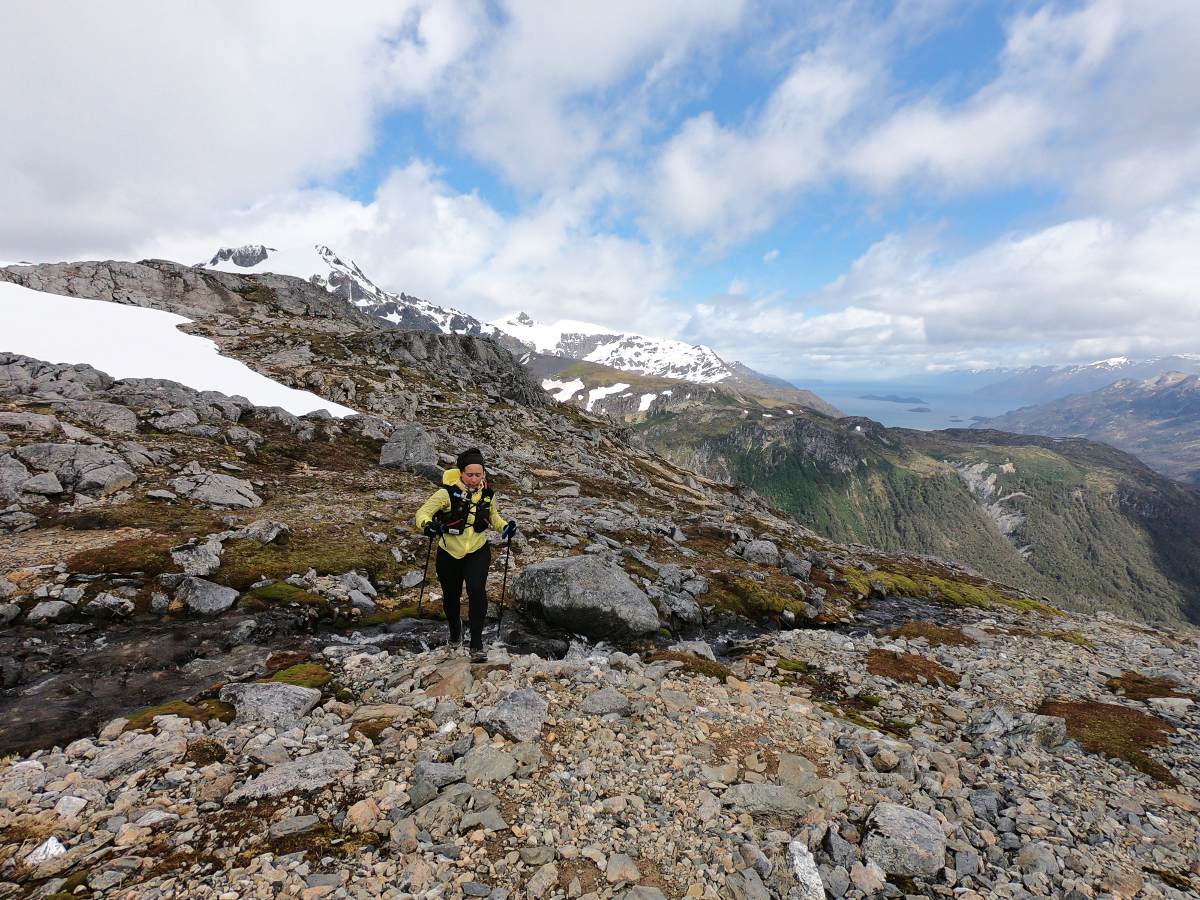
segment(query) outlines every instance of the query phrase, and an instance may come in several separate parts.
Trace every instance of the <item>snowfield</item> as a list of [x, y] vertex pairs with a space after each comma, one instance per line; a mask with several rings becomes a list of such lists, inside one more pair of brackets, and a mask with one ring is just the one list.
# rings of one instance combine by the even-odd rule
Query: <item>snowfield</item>
[[171, 380], [197, 390], [211, 390], [244, 397], [259, 406], [279, 406], [298, 416], [323, 408], [338, 417], [355, 414], [355, 410], [326, 400], [312, 393], [289, 388], [254, 371], [239, 361], [220, 355], [213, 341], [179, 331], [177, 326], [189, 322], [185, 317], [162, 311], [97, 300], [59, 296], [0, 281], [0, 350], [56, 363], [87, 364], [116, 378], [155, 378]]

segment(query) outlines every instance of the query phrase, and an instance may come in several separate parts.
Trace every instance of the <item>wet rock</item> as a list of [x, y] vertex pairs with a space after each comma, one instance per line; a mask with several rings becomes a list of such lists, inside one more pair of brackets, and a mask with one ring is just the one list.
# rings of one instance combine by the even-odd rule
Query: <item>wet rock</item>
[[84, 608], [84, 612], [90, 617], [102, 619], [118, 619], [130, 617], [135, 612], [135, 604], [127, 598], [108, 592], [100, 592]]
[[595, 639], [628, 639], [656, 632], [660, 625], [657, 613], [646, 594], [636, 587], [622, 568], [615, 563], [590, 555], [548, 560], [528, 566], [512, 584], [514, 598], [539, 609], [548, 622]]
[[260, 722], [278, 728], [285, 728], [293, 724], [312, 710], [321, 697], [320, 690], [281, 683], [227, 684], [220, 692], [221, 700], [234, 704], [238, 721]]
[[75, 609], [71, 604], [58, 600], [48, 600], [37, 603], [28, 613], [26, 619], [27, 623], [32, 625], [67, 622], [74, 616]]
[[946, 837], [937, 821], [927, 814], [894, 803], [880, 803], [873, 810], [868, 821], [869, 833], [863, 845], [864, 854], [876, 862], [887, 873], [893, 875], [933, 875], [945, 864]]

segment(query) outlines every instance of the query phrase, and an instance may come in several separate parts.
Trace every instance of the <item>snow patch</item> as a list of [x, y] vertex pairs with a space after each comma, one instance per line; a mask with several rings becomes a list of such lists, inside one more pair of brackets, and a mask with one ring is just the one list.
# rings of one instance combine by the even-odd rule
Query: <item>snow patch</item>
[[298, 416], [324, 408], [336, 416], [354, 415], [357, 411], [324, 399], [312, 393], [289, 388], [258, 373], [241, 362], [221, 355], [213, 341], [179, 331], [177, 326], [191, 321], [177, 314], [105, 301], [59, 296], [0, 281], [0, 319], [4, 324], [0, 350], [57, 363], [87, 364], [116, 378], [155, 378], [171, 380], [197, 390], [211, 390], [245, 397], [258, 406], [279, 406]]
[[552, 394], [557, 401], [562, 402], [568, 402], [575, 394], [584, 389], [585, 385], [581, 379], [577, 379], [567, 382], [562, 382], [551, 379], [545, 379], [542, 383], [542, 388]]
[[641, 395], [639, 407], [639, 412], [644, 412], [648, 411], [653, 401], [659, 394], [654, 393], [647, 393]]
[[619, 383], [609, 386], [593, 388], [589, 392], [585, 407], [589, 412], [596, 401], [628, 389], [631, 385], [624, 383]]

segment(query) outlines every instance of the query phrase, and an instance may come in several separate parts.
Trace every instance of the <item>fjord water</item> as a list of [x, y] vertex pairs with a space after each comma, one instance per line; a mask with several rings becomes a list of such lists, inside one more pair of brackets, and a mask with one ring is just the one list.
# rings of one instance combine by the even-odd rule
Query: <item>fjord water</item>
[[[890, 427], [901, 427], [925, 430], [968, 427], [974, 423], [974, 416], [988, 417], [1006, 412], [1011, 406], [1011, 401], [990, 399], [971, 393], [978, 385], [966, 383], [960, 388], [944, 380], [927, 381], [847, 381], [793, 379], [795, 385], [813, 391], [848, 415], [868, 417]], [[915, 403], [863, 398], [870, 395], [877, 398], [889, 395], [906, 399], [919, 398], [923, 403]], [[912, 409], [928, 407], [928, 412], [916, 412]]]

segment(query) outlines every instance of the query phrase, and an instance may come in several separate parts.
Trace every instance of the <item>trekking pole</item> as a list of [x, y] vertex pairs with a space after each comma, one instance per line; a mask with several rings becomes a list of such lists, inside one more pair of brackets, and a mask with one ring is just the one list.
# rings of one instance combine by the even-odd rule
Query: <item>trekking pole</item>
[[512, 534], [510, 534], [506, 542], [506, 551], [502, 582], [502, 593], [499, 608], [497, 627], [497, 636], [501, 636], [501, 628], [505, 606], [505, 599], [507, 575], [511, 550]]
[[424, 589], [427, 581], [429, 562], [434, 541], [433, 535], [430, 535], [428, 539], [427, 554], [423, 569], [423, 573], [417, 607], [417, 615], [420, 616], [421, 612]]

